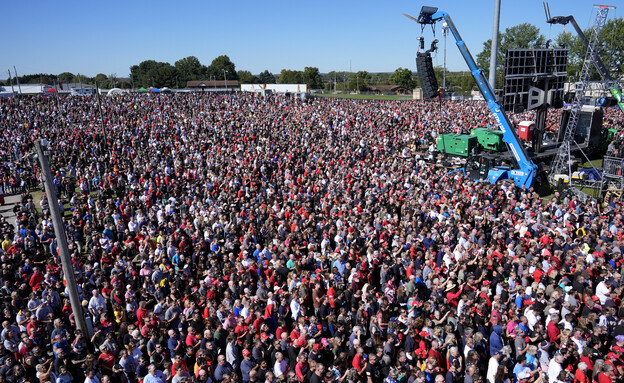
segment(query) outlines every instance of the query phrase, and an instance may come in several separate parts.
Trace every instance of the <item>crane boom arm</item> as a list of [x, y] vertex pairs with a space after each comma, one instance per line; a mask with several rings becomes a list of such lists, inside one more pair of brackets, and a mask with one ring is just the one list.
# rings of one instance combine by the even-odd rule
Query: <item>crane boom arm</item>
[[624, 104], [622, 101], [622, 95], [621, 88], [618, 82], [614, 80], [604, 63], [590, 45], [589, 41], [575, 19], [571, 14], [570, 16], [557, 16], [547, 19], [547, 23], [566, 25], [570, 22], [577, 33], [587, 50], [588, 49], [592, 49], [592, 61], [593, 65], [600, 76], [603, 82], [617, 102], [622, 112], [624, 112]]
[[511, 128], [511, 124], [506, 114], [502, 111], [500, 106], [497, 102], [494, 92], [486, 78], [483, 70], [478, 67], [475, 61], [449, 15], [445, 12], [439, 11], [435, 8], [429, 7], [423, 7], [420, 15], [418, 21], [423, 24], [432, 24], [438, 21], [442, 20], [446, 21], [460, 51], [469, 68], [472, 75], [497, 123], [498, 127], [503, 132], [503, 139], [507, 145], [517, 165], [518, 169], [511, 170], [510, 175], [518, 185], [522, 185], [530, 187], [537, 172], [537, 167], [529, 158], [514, 129]]

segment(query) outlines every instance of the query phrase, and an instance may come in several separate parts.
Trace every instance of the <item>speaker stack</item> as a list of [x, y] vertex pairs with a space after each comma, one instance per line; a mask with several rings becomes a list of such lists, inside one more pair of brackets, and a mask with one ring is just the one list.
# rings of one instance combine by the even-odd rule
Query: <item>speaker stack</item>
[[432, 58], [429, 52], [418, 52], [416, 62], [418, 75], [423, 93], [423, 97], [427, 99], [435, 98], [439, 96], [439, 90], [437, 80], [434, 71], [432, 62]]

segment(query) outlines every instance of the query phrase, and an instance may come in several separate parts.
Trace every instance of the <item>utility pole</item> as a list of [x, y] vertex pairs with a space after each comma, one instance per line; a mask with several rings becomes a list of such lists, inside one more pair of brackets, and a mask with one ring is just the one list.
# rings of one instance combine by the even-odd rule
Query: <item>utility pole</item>
[[493, 27], [491, 49], [491, 53], [489, 73], [489, 82], [492, 89], [495, 94], [496, 84], [496, 72], [499, 37], [499, 33], [500, 11], [501, 0], [495, 0], [494, 14]]
[[12, 95], [13, 97], [15, 94], [15, 93], [12, 79], [10, 69], [8, 70], [10, 85], [11, 85]]
[[21, 87], [19, 80], [18, 74], [17, 73], [16, 68], [14, 65], [14, 69], [16, 80], [20, 94], [21, 96], [22, 92]]
[[446, 64], [446, 49], [447, 43], [446, 45], [449, 27], [447, 22], [442, 23], [442, 30], [444, 38], [444, 62], [443, 83], [443, 88], [445, 92], [446, 90], [446, 73], [447, 69]]
[[227, 93], [227, 82], [226, 69], [223, 69], [224, 77], [224, 82], [225, 90]]
[[102, 107], [98, 83], [96, 81], [96, 91], [98, 103], [99, 115], [100, 116], [102, 132], [105, 142], [107, 138], [106, 131], [104, 126], [104, 122], [102, 112]]
[[53, 224], [53, 226], [61, 259], [63, 272], [69, 294], [71, 306], [78, 329], [90, 339], [92, 335], [87, 327], [82, 308], [74, 273], [74, 269], [71, 260], [65, 231], [58, 203], [56, 189], [54, 185], [48, 157], [47, 143], [44, 139], [35, 141], [35, 150], [41, 165], [45, 190], [48, 198]]

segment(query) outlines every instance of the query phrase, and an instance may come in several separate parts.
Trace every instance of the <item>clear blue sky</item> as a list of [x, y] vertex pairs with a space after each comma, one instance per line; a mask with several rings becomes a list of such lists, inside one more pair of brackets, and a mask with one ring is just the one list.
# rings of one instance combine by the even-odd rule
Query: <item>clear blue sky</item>
[[[283, 69], [303, 70], [305, 66], [318, 67], [321, 72], [348, 71], [390, 72], [399, 67], [415, 69], [416, 38], [420, 35], [420, 25], [402, 16], [404, 12], [417, 17], [422, 5], [436, 6], [449, 13], [474, 57], [482, 50], [483, 42], [491, 38], [494, 0], [370, 1], [325, 1], [210, 1], [206, 0], [186, 1], [139, 0], [77, 1], [8, 0], [2, 4], [2, 28], [4, 35], [0, 56], [0, 80], [8, 77], [7, 70], [15, 65], [19, 74], [72, 72], [93, 76], [99, 73], [128, 77], [130, 66], [149, 59], [171, 63], [188, 56], [195, 56], [206, 66], [217, 56], [227, 54], [239, 70], [250, 70], [254, 75], [266, 69], [277, 74]], [[555, 38], [564, 27], [546, 24], [541, 0], [502, 0], [500, 30], [525, 22], [538, 26], [547, 38]], [[551, 0], [551, 15], [573, 15], [584, 29], [593, 23], [595, 12], [592, 7], [596, 0]], [[447, 49], [447, 67], [451, 70], [465, 70], [466, 66], [449, 34]], [[443, 40], [438, 26], [440, 48], [433, 65], [443, 65]], [[431, 29], [427, 28], [424, 35], [428, 44], [432, 39]], [[611, 11], [609, 17], [619, 16], [618, 11]]]

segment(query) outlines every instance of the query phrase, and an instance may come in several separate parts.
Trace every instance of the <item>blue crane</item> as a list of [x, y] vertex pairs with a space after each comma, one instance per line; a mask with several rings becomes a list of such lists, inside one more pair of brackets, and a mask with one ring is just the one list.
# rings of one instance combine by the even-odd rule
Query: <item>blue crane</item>
[[439, 11], [437, 7], [423, 6], [417, 19], [407, 16], [421, 24], [434, 24], [439, 21], [444, 20], [455, 39], [458, 47], [490, 110], [494, 116], [498, 126], [503, 135], [503, 139], [512, 155], [515, 164], [514, 168], [507, 166], [495, 166], [495, 159], [491, 156], [475, 156], [468, 159], [464, 168], [464, 172], [473, 179], [486, 179], [492, 183], [507, 179], [513, 180], [516, 185], [528, 188], [533, 185], [537, 172], [537, 167], [529, 158], [508, 118], [497, 101], [493, 90], [489, 84], [482, 69], [478, 68], [476, 63], [449, 15], [445, 12]]

